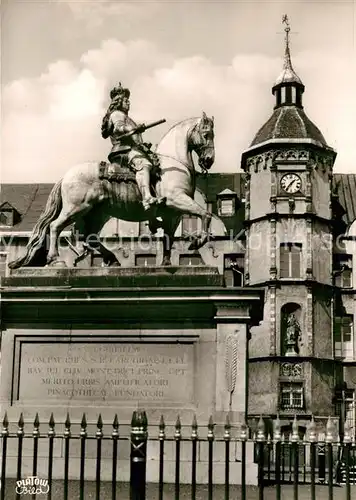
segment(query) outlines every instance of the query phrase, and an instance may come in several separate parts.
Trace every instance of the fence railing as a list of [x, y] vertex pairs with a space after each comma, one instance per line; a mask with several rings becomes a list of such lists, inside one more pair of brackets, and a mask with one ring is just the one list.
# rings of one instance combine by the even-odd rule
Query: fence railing
[[[333, 500], [335, 485], [344, 486], [342, 499], [351, 500], [351, 488], [356, 494], [356, 443], [346, 428], [341, 442], [330, 418], [323, 439], [316, 432], [316, 425], [313, 418], [303, 439], [299, 436], [297, 419], [295, 417], [290, 436], [282, 435], [279, 417], [275, 421], [272, 435], [266, 435], [264, 420], [260, 418], [256, 432], [252, 433], [244, 423], [240, 427], [231, 426], [228, 418], [224, 426], [216, 426], [211, 417], [206, 427], [198, 426], [195, 416], [190, 427], [182, 426], [179, 417], [174, 426], [167, 427], [162, 417], [156, 429], [151, 432], [145, 412], [137, 410], [133, 413], [131, 425], [126, 433], [122, 433], [116, 414], [109, 432], [104, 432], [104, 425], [100, 414], [94, 429], [88, 423], [84, 413], [77, 433], [73, 429], [69, 414], [63, 425], [56, 424], [52, 413], [45, 431], [37, 415], [28, 433], [21, 413], [15, 432], [11, 429], [6, 414], [3, 420], [1, 451], [1, 484], [0, 499], [11, 498], [21, 499], [23, 495], [30, 495], [33, 499], [38, 494], [46, 495], [47, 500], [55, 500], [51, 485], [56, 478], [62, 481], [61, 497], [65, 500], [73, 499], [70, 492], [70, 481], [74, 477], [79, 480], [79, 500], [87, 498], [88, 480], [95, 481], [95, 500], [100, 500], [104, 486], [107, 499], [109, 480], [111, 500], [118, 498], [118, 485], [120, 481], [129, 480], [129, 500], [145, 500], [147, 482], [157, 482], [157, 499], [163, 500], [166, 482], [173, 483], [172, 498], [179, 500], [183, 483], [188, 484], [191, 499], [195, 500], [199, 484], [206, 484], [206, 499], [213, 500], [216, 484], [220, 485], [220, 493], [216, 498], [228, 500], [236, 497], [236, 488], [240, 489], [241, 500], [247, 500], [252, 475], [256, 476], [259, 500], [263, 500], [265, 488], [273, 485], [275, 500], [281, 500], [282, 484], [291, 484], [294, 500], [298, 500], [300, 489], [303, 484], [308, 484], [309, 500], [316, 500], [316, 489], [323, 485], [324, 491], [323, 498]], [[128, 446], [129, 471], [126, 478], [120, 467], [120, 448], [124, 445]], [[147, 451], [152, 442], [156, 444], [155, 451], [156, 475], [151, 471], [147, 479], [147, 471], [150, 464]], [[24, 442], [30, 440], [30, 455], [24, 458]], [[56, 458], [56, 442], [61, 441], [61, 461]], [[88, 447], [91, 445], [90, 472], [88, 464]], [[39, 451], [39, 440], [45, 441], [45, 447]], [[77, 443], [77, 454], [73, 457], [73, 443]], [[111, 466], [109, 475], [107, 465], [109, 460]], [[235, 473], [237, 463], [239, 468], [239, 474]]]

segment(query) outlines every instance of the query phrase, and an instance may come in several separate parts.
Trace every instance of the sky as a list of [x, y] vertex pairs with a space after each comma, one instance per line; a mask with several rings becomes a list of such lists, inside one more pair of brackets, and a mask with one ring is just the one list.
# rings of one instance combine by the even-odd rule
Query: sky
[[284, 48], [282, 14], [288, 14], [291, 27], [291, 50], [293, 66], [305, 85], [304, 108], [310, 119], [319, 127], [327, 141], [338, 153], [334, 168], [336, 172], [356, 172], [356, 0], [340, 1], [276, 1], [143, 0], [139, 1], [68, 0], [1, 0], [1, 182], [56, 182], [73, 166], [84, 161], [105, 159], [110, 150], [109, 140], [103, 140], [100, 133], [101, 120], [109, 103], [109, 90], [120, 82], [131, 90], [131, 116], [139, 123], [167, 119], [166, 124], [146, 132], [145, 139], [156, 144], [172, 124], [183, 119], [200, 115], [203, 110], [215, 119], [216, 160], [211, 172], [235, 172], [240, 170], [241, 153], [248, 148], [255, 134], [273, 112], [274, 100], [271, 89], [282, 68]]

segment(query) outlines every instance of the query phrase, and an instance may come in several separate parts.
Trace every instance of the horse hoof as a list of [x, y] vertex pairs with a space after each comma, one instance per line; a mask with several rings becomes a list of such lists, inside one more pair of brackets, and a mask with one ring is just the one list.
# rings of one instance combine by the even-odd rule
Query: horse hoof
[[115, 261], [110, 263], [109, 263], [107, 267], [114, 268], [112, 267], [116, 268], [121, 267], [121, 265], [119, 261]]
[[45, 266], [48, 267], [63, 268], [67, 268], [65, 261], [59, 260], [55, 260], [50, 262]]

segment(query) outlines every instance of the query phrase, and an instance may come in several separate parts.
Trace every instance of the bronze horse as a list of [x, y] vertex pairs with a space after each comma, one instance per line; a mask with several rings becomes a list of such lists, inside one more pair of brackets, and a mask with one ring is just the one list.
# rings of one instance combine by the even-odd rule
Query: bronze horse
[[[214, 142], [214, 120], [203, 113], [202, 117], [184, 120], [173, 126], [161, 140], [155, 151], [160, 160], [160, 178], [155, 187], [157, 196], [165, 200], [164, 204], [155, 207], [152, 216], [143, 209], [141, 196], [136, 182], [110, 182], [99, 177], [99, 164], [95, 162], [85, 163], [72, 167], [53, 188], [49, 196], [45, 209], [36, 224], [27, 245], [25, 255], [10, 263], [9, 267], [13, 269], [18, 267], [35, 265], [40, 261], [37, 255], [42, 255], [42, 265], [66, 265], [59, 259], [58, 240], [62, 231], [71, 224], [78, 223], [84, 228], [83, 237], [94, 234], [98, 235], [106, 222], [112, 217], [128, 221], [143, 221], [150, 218], [150, 229], [154, 233], [160, 225], [165, 235], [163, 265], [171, 265], [171, 249], [175, 232], [183, 213], [202, 218], [202, 232], [191, 243], [190, 248], [199, 248], [206, 243], [211, 219], [210, 213], [194, 201], [196, 173], [192, 156], [193, 150], [198, 155], [200, 167], [205, 171], [213, 165], [215, 153]], [[96, 245], [104, 260], [105, 265], [119, 265], [115, 255], [97, 240]], [[46, 256], [46, 240], [49, 235], [49, 248]]]

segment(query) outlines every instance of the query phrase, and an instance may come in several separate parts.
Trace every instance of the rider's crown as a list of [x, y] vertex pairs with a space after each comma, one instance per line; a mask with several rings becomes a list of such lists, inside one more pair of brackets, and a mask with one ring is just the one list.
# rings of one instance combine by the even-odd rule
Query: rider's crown
[[126, 88], [123, 88], [120, 81], [119, 86], [113, 88], [110, 92], [110, 98], [113, 99], [118, 97], [119, 96], [126, 97], [130, 97], [130, 90]]

